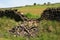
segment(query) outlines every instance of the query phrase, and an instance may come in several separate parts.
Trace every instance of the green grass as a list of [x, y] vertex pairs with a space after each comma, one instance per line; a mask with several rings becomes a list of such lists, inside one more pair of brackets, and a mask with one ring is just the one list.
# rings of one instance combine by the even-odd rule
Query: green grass
[[18, 25], [17, 21], [16, 23], [14, 19], [11, 19], [6, 17], [2, 17], [1, 19], [0, 17], [0, 40], [25, 40], [25, 38], [21, 37], [14, 37], [14, 35], [10, 35], [10, 33], [8, 31], [13, 27]]
[[27, 14], [23, 14], [28, 18], [33, 19], [35, 19], [40, 17], [40, 15], [29, 13], [25, 13]]
[[[37, 37], [33, 37], [32, 39], [32, 37], [28, 39], [33, 40], [60, 40], [60, 22], [55, 21], [43, 20], [41, 21], [40, 21], [39, 25], [39, 29], [40, 29]], [[9, 34], [8, 30], [13, 27], [18, 25], [19, 24], [12, 19], [6, 18], [8, 17], [2, 17], [4, 18], [0, 18], [0, 40], [26, 40], [27, 37], [23, 37], [19, 36], [21, 37], [17, 36], [19, 37], [14, 37], [14, 36]], [[50, 27], [52, 28], [50, 30], [53, 32], [47, 32], [49, 31], [45, 29], [48, 29]], [[43, 31], [43, 29], [45, 30], [47, 31]], [[53, 27], [51, 27], [51, 26], [52, 26]]]
[[[40, 29], [37, 37], [32, 38], [32, 37], [28, 39], [33, 40], [60, 40], [60, 22], [47, 20], [43, 20], [41, 21], [40, 21], [39, 25], [39, 29]], [[14, 36], [9, 34], [8, 30], [15, 26], [17, 26], [19, 22], [17, 22], [13, 19], [7, 18], [8, 17], [3, 17], [1, 18], [0, 19], [0, 40], [26, 40], [27, 37], [21, 37], [17, 36], [19, 37], [14, 37]], [[19, 7], [15, 8], [22, 12], [27, 14], [24, 14], [29, 18], [38, 18], [42, 15], [40, 15], [43, 11], [45, 9], [49, 7], [52, 7], [50, 8], [55, 7], [60, 7], [60, 4], [56, 4], [52, 5], [38, 5], [40, 6], [36, 5], [38, 6], [33, 6], [21, 7], [22, 8]], [[45, 29], [47, 29], [50, 28], [51, 32], [47, 32], [49, 31]]]
[[56, 7], [54, 8], [60, 7], [60, 4], [58, 3], [54, 4], [46, 5], [39, 5], [33, 6], [35, 5], [30, 6], [26, 6], [19, 8], [20, 7], [15, 8], [19, 10], [19, 11], [25, 13], [23, 14], [27, 13], [38, 14], [38, 15], [42, 13], [46, 8], [52, 8]]

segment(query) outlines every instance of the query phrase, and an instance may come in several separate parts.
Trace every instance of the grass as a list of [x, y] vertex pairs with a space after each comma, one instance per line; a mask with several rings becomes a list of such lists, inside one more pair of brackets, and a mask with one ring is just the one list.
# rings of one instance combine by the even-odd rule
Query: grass
[[[39, 24], [39, 30], [40, 28], [39, 33], [37, 37], [33, 37], [33, 39], [31, 36], [30, 40], [59, 40], [60, 38], [60, 22], [47, 20], [42, 20]], [[12, 19], [6, 18], [8, 17], [2, 17], [4, 18], [0, 18], [0, 40], [26, 40], [27, 37], [21, 37], [17, 36], [19, 37], [14, 37], [14, 36], [9, 34], [8, 30], [13, 27], [18, 25], [19, 24]], [[53, 32], [47, 32], [49, 31], [45, 29], [49, 29], [48, 28], [51, 27], [50, 31], [51, 30]], [[43, 31], [43, 29], [44, 29], [44, 30]], [[45, 30], [47, 31], [44, 31]]]
[[19, 8], [20, 7], [16, 8], [21, 12], [26, 13], [38, 14], [39, 16], [46, 8], [50, 8], [54, 7], [57, 8], [55, 7], [60, 7], [60, 4], [53, 4], [49, 5], [38, 5], [34, 6], [34, 5], [31, 6], [27, 6]]
[[9, 35], [11, 34], [7, 31], [9, 30], [13, 27], [18, 25], [19, 24], [12, 19], [6, 17], [2, 17], [1, 19], [0, 17], [0, 40], [25, 40], [25, 38], [21, 37], [14, 37], [13, 35]]
[[[32, 5], [28, 6], [17, 7], [11, 8], [11, 9], [18, 9], [19, 12], [23, 12], [24, 14], [29, 13], [36, 14], [37, 15], [41, 15], [39, 14], [43, 13], [43, 11], [47, 8], [55, 8], [53, 7], [57, 8], [55, 7], [60, 7], [60, 3], [54, 3], [56, 4], [44, 5], [34, 5], [36, 6]], [[10, 8], [0, 8], [4, 10], [6, 9], [10, 9]]]
[[[37, 37], [32, 38], [32, 37], [28, 39], [31, 40], [60, 40], [60, 22], [56, 21], [45, 20], [41, 20], [43, 21], [40, 21], [39, 25], [39, 29], [40, 29]], [[26, 37], [21, 37], [17, 36], [19, 37], [14, 37], [14, 36], [9, 34], [8, 30], [15, 26], [17, 26], [19, 22], [17, 22], [13, 19], [7, 18], [8, 17], [3, 17], [1, 18], [0, 19], [0, 40], [26, 40]], [[26, 14], [25, 15], [29, 18], [38, 18], [42, 15], [40, 15], [43, 11], [44, 10], [49, 7], [52, 7], [50, 8], [55, 7], [60, 7], [60, 4], [56, 4], [52, 5], [48, 5], [50, 6], [45, 5], [41, 5], [37, 6], [39, 5], [35, 6], [30, 6], [18, 8], [17, 9], [22, 12]], [[47, 29], [51, 30], [51, 31], [50, 33]]]
[[28, 18], [35, 19], [40, 17], [40, 15], [38, 15], [30, 13], [25, 13], [27, 14], [23, 14]]

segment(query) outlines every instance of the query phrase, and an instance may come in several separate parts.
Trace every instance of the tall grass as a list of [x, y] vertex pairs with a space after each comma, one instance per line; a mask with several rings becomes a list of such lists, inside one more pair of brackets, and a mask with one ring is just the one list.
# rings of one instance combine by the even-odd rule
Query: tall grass
[[[47, 20], [42, 20], [41, 22], [40, 20], [39, 27], [39, 32], [37, 36], [38, 37], [33, 37], [32, 39], [32, 37], [28, 39], [31, 40], [60, 40], [60, 22]], [[14, 21], [14, 19], [11, 19], [6, 17], [2, 17], [1, 19], [0, 17], [0, 40], [26, 40], [27, 37], [17, 36], [19, 37], [14, 37], [14, 35], [9, 35], [11, 34], [7, 31], [10, 29], [15, 26], [17, 26], [18, 22]], [[50, 32], [47, 30], [45, 29], [47, 29], [49, 28], [51, 29], [48, 29], [52, 31]], [[30, 15], [29, 18], [32, 18], [30, 17], [31, 15], [31, 14], [27, 14]], [[32, 17], [35, 18], [33, 15]]]
[[30, 13], [26, 13], [25, 15], [28, 19], [29, 18], [35, 19], [40, 17], [40, 15]]

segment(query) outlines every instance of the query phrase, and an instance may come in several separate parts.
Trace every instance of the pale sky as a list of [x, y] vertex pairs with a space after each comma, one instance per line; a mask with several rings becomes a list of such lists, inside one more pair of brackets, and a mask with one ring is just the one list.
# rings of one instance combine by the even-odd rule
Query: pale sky
[[28, 5], [32, 5], [34, 3], [41, 4], [49, 2], [54, 3], [60, 3], [60, 0], [0, 0], [0, 8], [12, 7], [21, 6]]

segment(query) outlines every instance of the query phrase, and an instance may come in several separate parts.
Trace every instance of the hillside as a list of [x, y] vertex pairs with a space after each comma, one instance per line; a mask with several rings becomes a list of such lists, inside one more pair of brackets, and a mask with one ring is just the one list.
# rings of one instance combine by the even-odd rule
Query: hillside
[[33, 6], [35, 5], [30, 5], [29, 7], [29, 5], [22, 7], [19, 8], [18, 6], [17, 8], [20, 12], [27, 13], [38, 14], [38, 15], [42, 13], [46, 8], [58, 7], [60, 7], [60, 3], [56, 3], [56, 4], [44, 5], [37, 5]]
[[[60, 21], [57, 21], [55, 19], [54, 20], [45, 20], [46, 19], [42, 20], [38, 23], [39, 25], [38, 28], [40, 29], [37, 37], [30, 37], [29, 40], [60, 40]], [[7, 15], [7, 14], [2, 17], [0, 17], [0, 40], [26, 40], [27, 37], [17, 36], [16, 38], [15, 35], [11, 34], [9, 32], [10, 29], [17, 26], [21, 23], [21, 21], [18, 22], [13, 19], [10, 18], [10, 16]], [[11, 9], [18, 9], [19, 10], [19, 12], [23, 12], [28, 17], [31, 18], [32, 17], [32, 18], [38, 18], [39, 17], [40, 18], [41, 15], [40, 14], [42, 14], [44, 10], [47, 8], [57, 8], [60, 7], [60, 4], [59, 3], [56, 3], [56, 4], [51, 4], [51, 5], [35, 5], [35, 6], [34, 5], [31, 6], [31, 5], [30, 6], [23, 6], [23, 7], [14, 7], [14, 8], [11, 8]], [[1, 8], [2, 10], [10, 9], [10, 8]], [[17, 19], [15, 16], [13, 18], [16, 18]], [[13, 13], [11, 14], [12, 15], [12, 14], [14, 15]], [[29, 13], [28, 15], [27, 13]], [[60, 16], [58, 16], [59, 18]], [[53, 14], [53, 15], [55, 15]], [[7, 16], [9, 16], [7, 17]], [[50, 13], [49, 14], [50, 14]], [[46, 15], [46, 14], [45, 14]], [[12, 17], [12, 16], [11, 16]], [[48, 17], [47, 17], [48, 18]]]
[[55, 8], [53, 7], [57, 8], [55, 7], [60, 7], [60, 3], [53, 3], [55, 4], [51, 4], [47, 5], [48, 4], [44, 5], [45, 4], [39, 5], [34, 5], [36, 6], [32, 5], [29, 5], [18, 7], [6, 8], [0, 8], [4, 10], [7, 9], [17, 9], [21, 12], [25, 14], [28, 13], [39, 15], [40, 14], [47, 8]]

